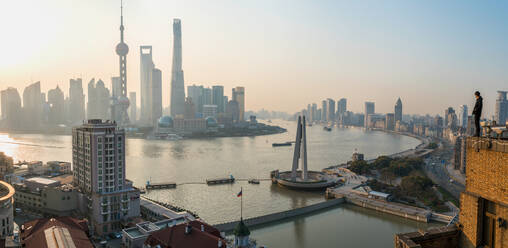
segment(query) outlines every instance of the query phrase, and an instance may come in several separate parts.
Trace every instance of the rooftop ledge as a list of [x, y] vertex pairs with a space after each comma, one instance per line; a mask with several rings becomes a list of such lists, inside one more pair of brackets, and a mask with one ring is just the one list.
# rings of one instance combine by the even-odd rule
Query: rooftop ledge
[[473, 148], [474, 149], [478, 151], [481, 150], [487, 150], [491, 151], [508, 153], [508, 140], [504, 139], [491, 138], [487, 137], [468, 137], [467, 140], [467, 147]]

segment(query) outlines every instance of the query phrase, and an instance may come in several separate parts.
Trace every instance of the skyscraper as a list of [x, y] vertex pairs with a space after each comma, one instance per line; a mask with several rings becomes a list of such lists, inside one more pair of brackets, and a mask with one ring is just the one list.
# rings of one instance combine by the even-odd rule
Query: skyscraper
[[[111, 100], [110, 94], [109, 90], [105, 86], [104, 82], [99, 79], [96, 84], [93, 78], [88, 85], [88, 91], [87, 114], [87, 119], [109, 119], [111, 116], [109, 112], [109, 108]], [[120, 82], [120, 77], [115, 77], [119, 80], [116, 82]], [[112, 77], [113, 86], [115, 83]]]
[[179, 19], [173, 19], [173, 33], [174, 37], [173, 50], [172, 73], [171, 82], [171, 89], [170, 110], [172, 117], [180, 116], [184, 114], [185, 95], [184, 78], [184, 74], [182, 68], [182, 43], [181, 20]]
[[42, 107], [43, 103], [41, 90], [40, 87], [40, 82], [36, 82], [26, 87], [23, 92], [23, 105], [24, 119], [25, 123], [29, 125], [28, 128], [31, 129], [36, 129], [40, 127], [42, 120], [42, 111], [43, 111]]
[[0, 92], [1, 104], [1, 119], [5, 121], [6, 127], [12, 129], [19, 128], [21, 124], [22, 118], [22, 114], [21, 116], [22, 111], [21, 98], [16, 88], [10, 87]]
[[339, 116], [344, 114], [347, 110], [347, 99], [345, 98], [341, 98], [337, 103], [337, 112], [339, 115]]
[[232, 100], [238, 102], [239, 112], [239, 122], [244, 121], [245, 115], [245, 88], [243, 87], [236, 87], [233, 89]]
[[129, 93], [130, 109], [130, 118], [131, 122], [136, 122], [137, 118], [137, 105], [136, 92], [131, 92]]
[[369, 128], [368, 116], [375, 113], [375, 103], [373, 102], [365, 102], [365, 107], [364, 122], [364, 126], [365, 128]]
[[334, 122], [335, 120], [335, 101], [332, 99], [328, 98], [327, 101], [327, 118], [329, 122]]
[[455, 111], [452, 107], [448, 107], [450, 108], [445, 109], [444, 118], [444, 126], [447, 127], [450, 125], [450, 119], [449, 121], [450, 114], [455, 113]]
[[120, 43], [116, 47], [116, 52], [119, 57], [119, 72], [121, 89], [120, 96], [113, 98], [113, 102], [111, 106], [111, 115], [112, 119], [116, 121], [121, 127], [129, 123], [129, 117], [127, 111], [129, 104], [129, 100], [127, 97], [127, 82], [126, 71], [127, 73], [126, 64], [126, 56], [128, 53], [129, 49], [127, 45], [124, 41], [123, 11], [123, 6], [121, 7]]
[[321, 121], [326, 122], [327, 120], [327, 101], [325, 100], [322, 101], [322, 106], [321, 111], [322, 109], [321, 117]]
[[196, 110], [197, 113], [202, 113], [203, 109], [203, 94], [204, 88], [202, 85], [198, 86], [194, 84], [195, 85], [188, 86], [187, 89], [187, 94], [189, 98], [191, 98], [193, 103], [194, 103]]
[[311, 111], [310, 116], [311, 114], [311, 121], [316, 121], [320, 120], [318, 118], [318, 112], [317, 114], [318, 110], [317, 105], [316, 103], [312, 103], [311, 107]]
[[213, 105], [217, 105], [217, 112], [219, 113], [223, 113], [224, 111], [224, 87], [219, 85], [215, 85], [217, 86], [212, 86], [212, 103]]
[[185, 110], [184, 119], [195, 119], [196, 111], [195, 105], [193, 102], [192, 98], [188, 97], [186, 99], [185, 106]]
[[117, 128], [117, 124], [112, 122], [95, 119], [91, 119], [85, 124], [73, 128], [72, 138], [73, 174], [73, 183], [86, 197], [82, 200], [86, 201], [83, 205], [88, 207], [88, 218], [93, 229], [94, 233], [101, 235], [121, 230], [122, 226], [122, 222], [128, 221], [140, 215], [140, 207], [139, 190], [133, 188], [131, 181], [126, 180], [125, 159], [125, 134], [123, 129]]
[[49, 114], [48, 122], [53, 125], [64, 124], [66, 120], [65, 121], [65, 117], [64, 112], [65, 114], [64, 103], [65, 99], [63, 91], [60, 89], [58, 85], [57, 86], [57, 87], [48, 91]]
[[140, 123], [145, 125], [152, 124], [151, 111], [152, 113], [152, 77], [154, 66], [152, 58], [152, 46], [140, 46]]
[[394, 110], [395, 118], [395, 122], [400, 121], [402, 121], [402, 106], [403, 108], [402, 103], [400, 97], [399, 97], [395, 105]]
[[70, 79], [69, 96], [69, 121], [74, 124], [82, 122], [85, 118], [85, 105], [84, 107], [85, 97], [83, 92], [82, 81], [81, 77], [76, 79]]
[[466, 128], [467, 126], [468, 113], [468, 109], [467, 105], [463, 105], [459, 107], [461, 108], [460, 109], [459, 124], [460, 126]]
[[152, 74], [152, 85], [151, 90], [152, 94], [151, 107], [151, 124], [155, 124], [162, 115], [162, 73], [160, 69], [154, 68]]
[[210, 88], [203, 88], [203, 105], [211, 105], [212, 103], [212, 89]]
[[505, 125], [505, 124], [508, 120], [508, 104], [507, 95], [508, 91], [497, 91], [498, 95], [498, 98], [496, 99], [495, 114], [495, 118], [496, 122], [500, 125]]
[[395, 114], [391, 113], [387, 113], [385, 117], [385, 129], [393, 131], [395, 128]]

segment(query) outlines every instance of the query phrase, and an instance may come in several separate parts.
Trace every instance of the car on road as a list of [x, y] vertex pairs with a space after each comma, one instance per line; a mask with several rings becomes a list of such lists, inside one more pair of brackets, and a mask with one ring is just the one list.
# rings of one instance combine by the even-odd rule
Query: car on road
[[114, 233], [110, 233], [109, 236], [108, 234], [109, 238], [113, 239], [117, 239], [122, 238], [122, 234], [119, 232], [112, 232]]

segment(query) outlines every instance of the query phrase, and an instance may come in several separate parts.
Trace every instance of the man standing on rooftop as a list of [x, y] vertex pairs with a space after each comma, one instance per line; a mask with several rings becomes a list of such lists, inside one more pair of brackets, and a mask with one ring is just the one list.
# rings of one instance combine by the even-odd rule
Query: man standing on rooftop
[[480, 136], [480, 121], [482, 110], [483, 103], [483, 99], [480, 95], [480, 93], [481, 92], [477, 91], [474, 93], [476, 100], [476, 101], [472, 114], [474, 115], [475, 127], [475, 136], [478, 137]]

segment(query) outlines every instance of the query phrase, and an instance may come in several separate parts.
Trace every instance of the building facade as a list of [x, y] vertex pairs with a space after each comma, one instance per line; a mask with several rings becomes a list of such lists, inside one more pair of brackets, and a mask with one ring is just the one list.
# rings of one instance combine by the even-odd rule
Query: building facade
[[118, 129], [116, 123], [93, 119], [80, 126], [73, 128], [72, 145], [73, 143], [73, 184], [81, 190], [86, 196], [85, 201], [88, 207], [88, 216], [94, 232], [101, 235], [107, 233], [120, 230], [124, 222], [139, 216], [139, 190], [132, 187], [132, 182], [126, 180], [125, 173], [125, 134], [123, 129]]
[[68, 115], [70, 123], [76, 124], [77, 123], [81, 123], [85, 118], [85, 96], [83, 92], [82, 81], [81, 77], [76, 79], [70, 79], [69, 94], [69, 111]]
[[111, 101], [110, 93], [109, 89], [105, 86], [104, 82], [99, 79], [96, 84], [93, 78], [88, 85], [88, 91], [87, 114], [87, 119], [108, 119], [111, 117], [109, 112]]
[[244, 121], [245, 119], [245, 88], [243, 87], [238, 86], [233, 89], [232, 96], [232, 100], [237, 102], [238, 103], [239, 111], [239, 121]]
[[369, 128], [369, 116], [375, 113], [375, 103], [373, 102], [365, 102], [365, 113], [364, 118], [365, 118], [364, 122], [365, 128]]
[[3, 181], [0, 181], [0, 220], [2, 225], [0, 227], [1, 232], [0, 238], [3, 239], [13, 234], [14, 226], [14, 222], [13, 209], [15, 189], [9, 184]]
[[395, 118], [395, 122], [398, 121], [402, 121], [402, 109], [403, 107], [400, 97], [399, 97], [395, 105], [394, 110]]
[[498, 91], [498, 98], [496, 99], [495, 112], [495, 118], [496, 122], [500, 125], [505, 125], [508, 119], [508, 101], [507, 97], [508, 91]]

